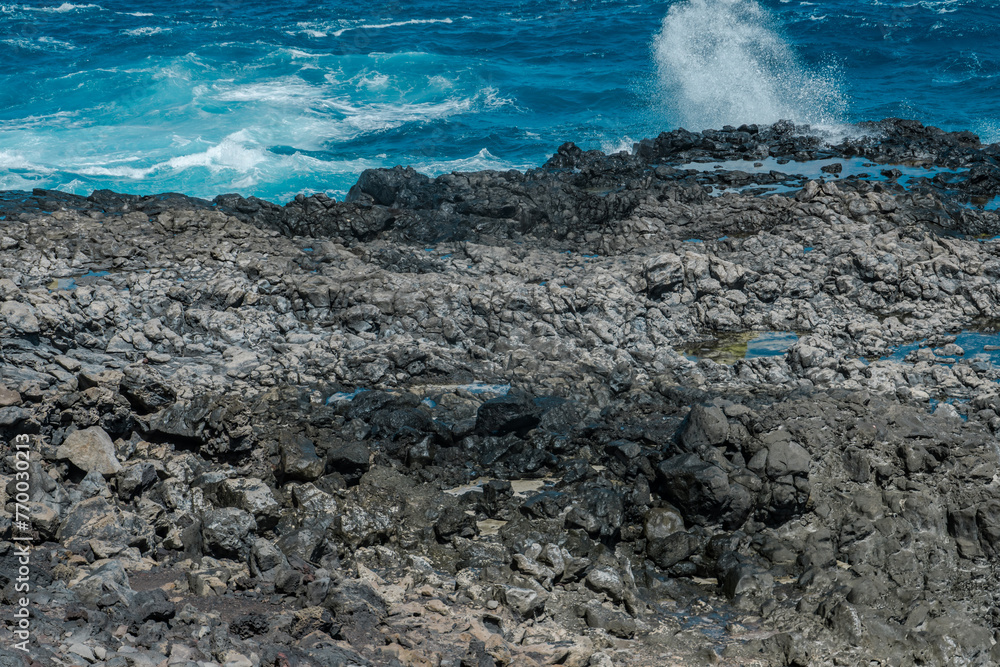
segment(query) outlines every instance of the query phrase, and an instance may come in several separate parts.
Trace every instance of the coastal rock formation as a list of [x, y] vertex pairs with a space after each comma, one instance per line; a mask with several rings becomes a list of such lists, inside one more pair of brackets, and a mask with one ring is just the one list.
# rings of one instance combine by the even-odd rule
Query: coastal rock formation
[[0, 195], [0, 424], [5, 442], [31, 435], [28, 503], [17, 500], [17, 459], [7, 448], [0, 471], [0, 582], [5, 606], [15, 604], [17, 503], [32, 519], [32, 645], [28, 654], [4, 649], [2, 664], [209, 665], [329, 665], [994, 664], [999, 661], [1000, 395], [996, 329], [1000, 306], [1000, 217], [989, 204], [1000, 191], [1000, 147], [891, 118], [834, 145], [791, 123], [663, 134], [612, 156], [566, 144], [543, 166], [527, 172], [454, 173], [433, 179], [407, 168], [365, 171], [344, 202], [304, 195], [283, 206], [230, 194], [206, 201], [171, 193], [146, 197], [99, 191], [86, 198], [45, 190]]

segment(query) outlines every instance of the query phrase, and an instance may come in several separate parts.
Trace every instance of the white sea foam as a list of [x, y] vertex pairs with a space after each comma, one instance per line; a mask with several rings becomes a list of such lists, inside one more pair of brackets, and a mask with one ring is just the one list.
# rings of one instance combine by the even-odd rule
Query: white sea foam
[[536, 165], [523, 165], [510, 162], [493, 155], [484, 147], [473, 157], [442, 161], [436, 161], [414, 164], [415, 168], [419, 171], [433, 175], [448, 173], [455, 171], [463, 171], [461, 172], [488, 170], [503, 170], [519, 168], [523, 169]]
[[74, 50], [77, 47], [72, 43], [60, 40], [47, 36], [42, 36], [36, 40], [32, 40], [28, 38], [11, 38], [0, 40], [0, 43], [6, 44], [27, 50], [38, 51]]
[[0, 189], [5, 190], [29, 190], [35, 187], [45, 187], [46, 183], [43, 181], [27, 179], [18, 174], [4, 174], [0, 171]]
[[46, 173], [52, 173], [53, 169], [38, 165], [27, 160], [22, 154], [6, 150], [0, 150], [0, 170], [7, 170], [23, 172]]
[[15, 47], [22, 48], [26, 50], [44, 50], [41, 46], [31, 41], [33, 40], [22, 38], [11, 38], [0, 40], [0, 43]]
[[74, 172], [87, 176], [104, 176], [120, 178], [139, 179], [145, 178], [153, 172], [155, 168], [110, 167], [96, 166], [87, 167], [87, 166], [73, 168]]
[[400, 104], [388, 103], [375, 103], [359, 104], [354, 100], [342, 98], [330, 98], [322, 101], [322, 106], [344, 117], [343, 122], [355, 130], [361, 132], [375, 132], [399, 127], [406, 123], [438, 120], [462, 114], [494, 109], [513, 104], [512, 100], [502, 97], [496, 89], [489, 87], [480, 90], [470, 97], [455, 96], [436, 102], [404, 103]]
[[172, 31], [170, 28], [158, 27], [141, 27], [133, 29], [125, 30], [124, 29], [123, 34], [131, 36], [148, 36]]
[[342, 36], [345, 32], [357, 30], [372, 30], [411, 25], [432, 24], [437, 23], [450, 24], [454, 22], [451, 18], [446, 18], [442, 19], [418, 19], [380, 24], [366, 24], [344, 28], [334, 31], [332, 34], [336, 37]]
[[612, 139], [608, 138], [604, 139], [600, 142], [600, 147], [601, 151], [608, 155], [622, 152], [631, 153], [635, 141], [627, 136], [616, 139]]
[[433, 75], [428, 77], [427, 83], [429, 87], [433, 87], [441, 89], [445, 89], [454, 88], [455, 82], [441, 75]]
[[1000, 120], [993, 119], [977, 121], [974, 126], [974, 130], [979, 136], [982, 142], [987, 144], [1000, 143]]
[[266, 159], [264, 152], [260, 147], [248, 146], [252, 142], [246, 131], [241, 131], [229, 135], [217, 144], [202, 152], [172, 158], [166, 162], [166, 166], [176, 170], [180, 170], [196, 167], [205, 167], [214, 172], [225, 169], [246, 173], [258, 165]]
[[356, 87], [358, 89], [364, 88], [370, 90], [381, 90], [388, 87], [389, 80], [389, 76], [378, 72], [373, 72], [375, 73], [362, 75], [358, 80]]
[[104, 9], [98, 5], [92, 4], [79, 5], [65, 2], [60, 5], [55, 7], [34, 7], [23, 5], [22, 8], [29, 11], [33, 11], [59, 13], [64, 13], [77, 10], [90, 9]]
[[[228, 102], [263, 102], [300, 105], [303, 99], [316, 99], [320, 97], [321, 91], [310, 85], [299, 77], [283, 77], [283, 78], [257, 82], [250, 84], [234, 86], [229, 86], [225, 84], [216, 84], [212, 86], [214, 100]], [[202, 94], [207, 90], [203, 87], [195, 90], [196, 94]]]
[[671, 7], [653, 44], [653, 53], [657, 68], [661, 92], [676, 118], [689, 129], [721, 128], [725, 124], [770, 123], [783, 118], [819, 126], [839, 126], [846, 114], [846, 103], [839, 90], [836, 73], [832, 70], [812, 71], [803, 65], [793, 50], [774, 27], [774, 18], [754, 0], [687, 0]]

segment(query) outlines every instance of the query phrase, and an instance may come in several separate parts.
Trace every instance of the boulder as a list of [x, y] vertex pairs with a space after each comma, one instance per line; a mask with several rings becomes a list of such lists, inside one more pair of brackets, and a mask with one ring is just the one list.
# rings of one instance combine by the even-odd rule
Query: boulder
[[0, 306], [0, 314], [6, 322], [7, 325], [17, 333], [22, 334], [37, 334], [40, 330], [39, 322], [34, 309], [31, 305], [15, 301], [5, 301]]
[[135, 595], [123, 566], [118, 560], [110, 560], [95, 568], [81, 580], [70, 586], [79, 601], [84, 604], [94, 606], [109, 607], [119, 605], [129, 606]]
[[70, 433], [56, 451], [56, 457], [68, 460], [79, 468], [87, 472], [96, 472], [110, 478], [123, 468], [118, 460], [113, 441], [101, 427], [95, 426]]
[[647, 540], [654, 540], [663, 539], [677, 532], [685, 529], [684, 521], [682, 515], [675, 507], [668, 505], [664, 507], [652, 508], [648, 510], [644, 519], [644, 534]]
[[155, 466], [147, 460], [127, 465], [116, 474], [116, 484], [119, 497], [126, 501], [128, 501], [144, 492], [158, 481], [158, 477]]
[[512, 432], [522, 436], [538, 425], [540, 421], [541, 410], [529, 396], [517, 393], [510, 394], [485, 401], [477, 410], [476, 427], [477, 431], [485, 435], [502, 436]]
[[723, 409], [715, 406], [695, 405], [690, 412], [681, 437], [683, 445], [689, 450], [694, 450], [702, 446], [717, 446], [726, 442], [729, 432], [729, 424]]
[[257, 525], [252, 515], [244, 510], [233, 507], [212, 509], [204, 513], [202, 520], [202, 534], [204, 545], [207, 551], [219, 557], [230, 558], [241, 558], [249, 552], [248, 540], [252, 538], [257, 529]]
[[326, 463], [316, 453], [316, 449], [313, 441], [299, 434], [283, 434], [280, 441], [280, 460], [281, 472], [286, 480], [311, 481], [315, 480], [324, 474]]
[[280, 506], [269, 487], [261, 480], [250, 478], [232, 478], [222, 481], [219, 485], [216, 492], [219, 503], [225, 507], [238, 508], [252, 515], [256, 523], [256, 527], [265, 530], [272, 528], [278, 521], [280, 514]]

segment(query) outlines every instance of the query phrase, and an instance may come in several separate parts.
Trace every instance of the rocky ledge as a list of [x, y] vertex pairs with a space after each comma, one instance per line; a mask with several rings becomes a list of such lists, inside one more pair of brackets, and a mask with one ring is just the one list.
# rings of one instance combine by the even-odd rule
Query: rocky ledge
[[[1000, 662], [1000, 388], [995, 328], [1000, 317], [1000, 220], [991, 203], [1000, 190], [1000, 145], [983, 146], [976, 137], [889, 118], [833, 145], [791, 123], [665, 134], [610, 156], [566, 144], [542, 167], [526, 172], [455, 173], [432, 179], [405, 168], [365, 171], [345, 201], [300, 196], [285, 206], [226, 194], [210, 202], [174, 194], [143, 197], [99, 191], [86, 198], [45, 190], [0, 193], [0, 427], [6, 446], [0, 474], [0, 580], [6, 630], [0, 666], [51, 665], [279, 667], [353, 665], [985, 665]], [[31, 539], [29, 650], [16, 649], [19, 601], [24, 538]], [[32, 436], [27, 456], [14, 445], [18, 435]]]

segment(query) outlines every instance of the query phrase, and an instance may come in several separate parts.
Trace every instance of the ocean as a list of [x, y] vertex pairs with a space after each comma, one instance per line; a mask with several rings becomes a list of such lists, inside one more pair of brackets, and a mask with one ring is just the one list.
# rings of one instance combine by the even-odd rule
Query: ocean
[[676, 2], [581, 0], [350, 2], [215, 0], [57, 2], [50, 0], [0, 6], [0, 189], [55, 188], [82, 195], [103, 187], [141, 195], [172, 190], [206, 198], [231, 191], [284, 203], [298, 193], [324, 192], [341, 199], [364, 168], [404, 164], [433, 175], [458, 170], [527, 168], [540, 165], [564, 141], [607, 151], [628, 149], [638, 139], [681, 126], [691, 130], [789, 118], [837, 135], [847, 123], [899, 115], [948, 129], [972, 129], [986, 141], [1000, 141], [1000, 2], [996, 0], [823, 0], [687, 0]]

